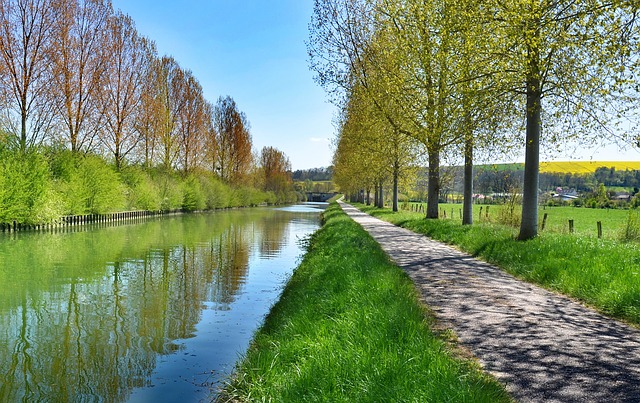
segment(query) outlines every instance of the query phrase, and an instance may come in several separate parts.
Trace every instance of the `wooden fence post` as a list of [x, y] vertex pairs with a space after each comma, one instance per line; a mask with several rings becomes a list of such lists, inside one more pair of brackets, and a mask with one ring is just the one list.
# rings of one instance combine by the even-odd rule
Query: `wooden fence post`
[[574, 221], [575, 220], [571, 219], [569, 221], [569, 231], [570, 233], [574, 233]]
[[602, 223], [601, 221], [597, 221], [597, 226], [598, 238], [601, 239], [602, 237]]
[[546, 225], [546, 221], [548, 216], [548, 213], [544, 213], [543, 219], [541, 227], [541, 231], [543, 231]]

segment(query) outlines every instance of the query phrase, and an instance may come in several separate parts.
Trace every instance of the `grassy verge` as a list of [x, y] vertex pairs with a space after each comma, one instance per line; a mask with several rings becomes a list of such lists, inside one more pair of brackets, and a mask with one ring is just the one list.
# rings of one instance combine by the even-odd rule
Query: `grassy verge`
[[411, 281], [399, 268], [391, 264], [386, 256], [364, 230], [345, 215], [334, 202], [324, 214], [326, 223], [309, 241], [307, 254], [287, 285], [280, 300], [272, 309], [246, 355], [239, 363], [221, 401], [375, 401], [492, 402], [509, 401], [507, 394], [497, 382], [480, 371], [477, 365], [452, 353], [449, 343], [429, 329], [434, 322], [421, 304]]
[[395, 213], [388, 209], [378, 209], [358, 204], [363, 211], [379, 218], [447, 243], [457, 245], [460, 249], [497, 265], [520, 278], [536, 283], [583, 301], [609, 315], [624, 319], [635, 324], [640, 324], [640, 251], [635, 243], [624, 243], [611, 239], [602, 239], [574, 234], [543, 233], [535, 239], [525, 242], [515, 241], [517, 230], [509, 227], [486, 223], [464, 226], [457, 220], [425, 220], [422, 213], [402, 212]]

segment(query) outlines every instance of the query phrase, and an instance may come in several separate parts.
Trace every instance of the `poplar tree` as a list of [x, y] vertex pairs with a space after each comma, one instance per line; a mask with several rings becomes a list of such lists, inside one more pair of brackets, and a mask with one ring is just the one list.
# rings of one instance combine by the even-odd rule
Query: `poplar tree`
[[107, 20], [113, 13], [110, 3], [99, 0], [61, 0], [55, 9], [55, 21], [52, 37], [52, 55], [50, 67], [52, 71], [52, 83], [49, 100], [54, 105], [56, 114], [63, 128], [63, 141], [70, 146], [72, 152], [92, 149], [100, 124], [99, 114], [98, 93], [101, 81], [105, 72], [107, 55], [105, 51], [107, 40], [106, 32]]
[[101, 139], [103, 145], [113, 157], [116, 166], [120, 168], [128, 155], [137, 147], [140, 138], [135, 128], [135, 116], [141, 102], [141, 96], [147, 63], [151, 62], [145, 57], [149, 54], [144, 50], [149, 45], [147, 40], [138, 34], [131, 18], [118, 12], [109, 19], [107, 27], [110, 40], [107, 44], [107, 50], [111, 56], [107, 64], [100, 95], [102, 115], [105, 125]]
[[249, 130], [249, 123], [245, 114], [238, 109], [234, 100], [229, 96], [225, 97], [220, 97], [214, 108], [214, 126], [217, 138], [216, 168], [221, 178], [227, 182], [237, 184], [242, 183], [253, 162], [253, 158], [251, 150], [252, 142]]
[[52, 0], [1, 0], [0, 6], [0, 89], [4, 103], [2, 107], [4, 115], [4, 130], [12, 134], [12, 138], [23, 152], [28, 147], [42, 142], [50, 125], [52, 116], [51, 105], [47, 96], [50, 88], [50, 73], [49, 64], [52, 56], [51, 49], [51, 38], [54, 18], [53, 17], [54, 5]]

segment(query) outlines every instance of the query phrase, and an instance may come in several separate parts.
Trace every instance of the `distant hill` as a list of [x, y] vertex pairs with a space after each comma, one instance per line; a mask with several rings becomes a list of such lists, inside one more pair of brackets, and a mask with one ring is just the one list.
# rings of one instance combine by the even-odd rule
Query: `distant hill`
[[613, 168], [617, 171], [623, 171], [627, 170], [631, 171], [636, 170], [640, 170], [640, 161], [567, 161], [565, 162], [560, 161], [556, 162], [540, 162], [540, 172], [547, 173], [563, 173], [582, 174], [595, 173], [596, 169], [602, 167]]
[[[555, 161], [551, 162], [540, 162], [540, 173], [560, 173], [583, 174], [595, 173], [597, 168], [604, 167], [613, 168], [617, 171], [634, 170], [640, 170], [640, 161]], [[506, 164], [488, 164], [475, 166], [475, 168], [498, 171], [519, 171], [524, 170], [524, 163], [510, 163]]]

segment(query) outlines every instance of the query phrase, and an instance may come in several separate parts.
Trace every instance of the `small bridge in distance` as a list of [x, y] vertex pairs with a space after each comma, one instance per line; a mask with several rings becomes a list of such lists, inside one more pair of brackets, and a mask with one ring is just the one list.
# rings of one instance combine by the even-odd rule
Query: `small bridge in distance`
[[306, 192], [307, 201], [310, 202], [326, 202], [337, 194], [336, 192]]

